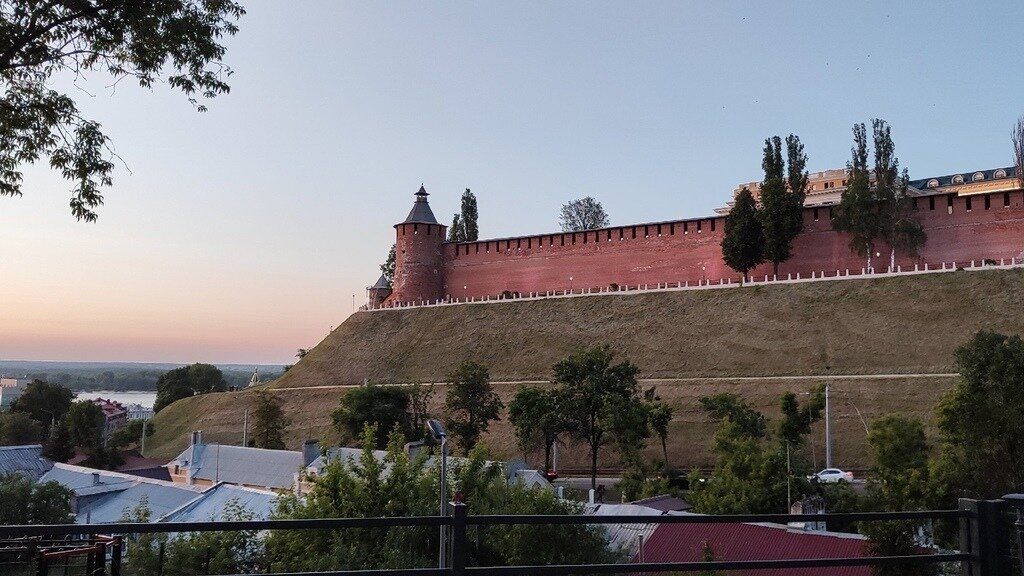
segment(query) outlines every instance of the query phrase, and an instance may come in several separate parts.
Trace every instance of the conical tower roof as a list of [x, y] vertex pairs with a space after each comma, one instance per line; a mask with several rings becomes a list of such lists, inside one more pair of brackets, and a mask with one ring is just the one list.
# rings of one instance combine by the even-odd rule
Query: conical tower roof
[[413, 207], [406, 219], [401, 223], [413, 223], [438, 224], [438, 223], [431, 209], [427, 200], [428, 194], [422, 184], [420, 188], [415, 194], [416, 199]]
[[370, 290], [388, 290], [392, 288], [383, 274], [381, 274], [379, 278], [373, 286], [369, 287]]

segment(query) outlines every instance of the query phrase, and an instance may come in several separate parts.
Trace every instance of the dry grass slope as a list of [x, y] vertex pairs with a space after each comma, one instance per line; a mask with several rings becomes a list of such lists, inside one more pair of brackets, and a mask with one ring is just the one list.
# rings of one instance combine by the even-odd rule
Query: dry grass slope
[[[805, 391], [816, 381], [796, 381], [776, 376], [821, 374], [828, 363], [832, 374], [881, 374], [940, 373], [953, 371], [952, 350], [981, 328], [1020, 334], [1024, 325], [1024, 272], [1018, 270], [940, 274], [907, 278], [815, 283], [757, 288], [567, 299], [355, 314], [270, 388], [292, 420], [285, 440], [295, 449], [308, 437], [336, 443], [329, 416], [346, 390], [335, 387], [360, 383], [364, 377], [380, 381], [438, 381], [461, 360], [473, 358], [490, 366], [495, 381], [545, 380], [552, 364], [577, 346], [607, 342], [642, 368], [643, 375], [675, 409], [668, 447], [673, 465], [684, 467], [709, 465], [713, 426], [699, 409], [698, 397], [722, 391], [739, 392], [767, 414], [775, 415], [778, 396], [786, 390]], [[837, 464], [858, 468], [867, 464], [864, 422], [892, 412], [919, 415], [930, 425], [934, 404], [956, 379], [942, 376], [916, 377], [833, 379]], [[190, 398], [168, 407], [155, 418], [156, 435], [147, 443], [147, 455], [169, 459], [183, 449], [190, 430], [201, 429], [209, 440], [240, 443], [244, 411], [253, 406], [253, 392], [245, 391]], [[486, 440], [498, 455], [518, 455], [508, 423], [494, 424]], [[507, 403], [518, 385], [501, 383], [496, 387]], [[564, 466], [584, 466], [574, 455], [578, 449], [563, 452]], [[444, 391], [440, 386], [434, 396], [434, 410], [440, 410]], [[716, 381], [671, 380], [703, 376], [727, 377]], [[823, 459], [820, 440], [807, 455]], [[654, 457], [660, 450], [654, 441], [649, 453]]]

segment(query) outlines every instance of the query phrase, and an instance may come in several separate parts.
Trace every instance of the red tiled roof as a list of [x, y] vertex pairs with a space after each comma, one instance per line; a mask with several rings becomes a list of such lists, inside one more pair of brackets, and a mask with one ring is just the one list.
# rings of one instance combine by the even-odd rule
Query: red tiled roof
[[[704, 542], [709, 544], [717, 561], [771, 560], [862, 557], [866, 555], [866, 540], [855, 535], [841, 535], [791, 531], [781, 525], [738, 524], [661, 524], [644, 544], [644, 562], [703, 562]], [[798, 576], [871, 576], [870, 567], [839, 567], [788, 569], [784, 573]], [[780, 570], [729, 571], [729, 575], [746, 576], [779, 576]]]

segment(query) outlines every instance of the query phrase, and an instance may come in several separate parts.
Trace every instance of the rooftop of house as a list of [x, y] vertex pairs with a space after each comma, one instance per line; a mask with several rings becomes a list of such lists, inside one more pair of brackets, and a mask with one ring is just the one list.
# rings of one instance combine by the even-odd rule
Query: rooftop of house
[[257, 519], [268, 518], [276, 502], [277, 494], [271, 491], [246, 488], [220, 483], [211, 487], [202, 487], [71, 465], [58, 463], [38, 481], [42, 482], [55, 481], [72, 490], [79, 501], [76, 523], [108, 523], [121, 521], [144, 502], [151, 522], [180, 521], [222, 519], [227, 505], [231, 503], [246, 515]]
[[[855, 534], [791, 530], [786, 525], [768, 524], [712, 524], [686, 523], [682, 524], [660, 524], [645, 541], [643, 551], [643, 562], [691, 562], [704, 561], [704, 544], [710, 547], [717, 561], [766, 560], [859, 557], [868, 555], [865, 537]], [[801, 576], [870, 576], [870, 567], [801, 568]], [[778, 571], [770, 570], [745, 570], [743, 576], [774, 576]]]
[[36, 445], [0, 446], [0, 475], [13, 474], [19, 474], [34, 480], [46, 473], [54, 464], [42, 456], [42, 445]]
[[301, 451], [276, 450], [217, 444], [196, 443], [190, 446], [166, 465], [170, 467], [176, 466], [187, 469], [192, 478], [210, 481], [279, 489], [289, 489], [293, 487], [296, 474], [307, 464]]

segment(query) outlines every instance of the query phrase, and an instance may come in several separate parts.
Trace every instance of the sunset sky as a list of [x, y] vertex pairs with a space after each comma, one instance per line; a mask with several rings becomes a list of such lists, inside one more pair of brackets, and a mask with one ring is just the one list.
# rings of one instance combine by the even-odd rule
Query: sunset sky
[[796, 133], [804, 140], [812, 171], [844, 166], [849, 154], [852, 124], [880, 116], [891, 122], [898, 156], [914, 178], [1010, 165], [1010, 127], [1023, 112], [1024, 2], [618, 2], [248, 2], [239, 35], [228, 40], [232, 93], [213, 101], [207, 114], [196, 113], [182, 95], [162, 85], [148, 91], [98, 75], [68, 89], [88, 116], [100, 121], [121, 157], [97, 223], [76, 222], [67, 207], [70, 185], [42, 164], [25, 169], [24, 198], [0, 197], [0, 359], [127, 361], [291, 363], [296, 349], [312, 347], [361, 304], [394, 237], [393, 224], [405, 217], [421, 182], [439, 219], [448, 224], [465, 187], [477, 193], [482, 238], [554, 231], [561, 203], [590, 194], [603, 203], [614, 225], [704, 215], [725, 202], [736, 183], [759, 179], [764, 137]]

